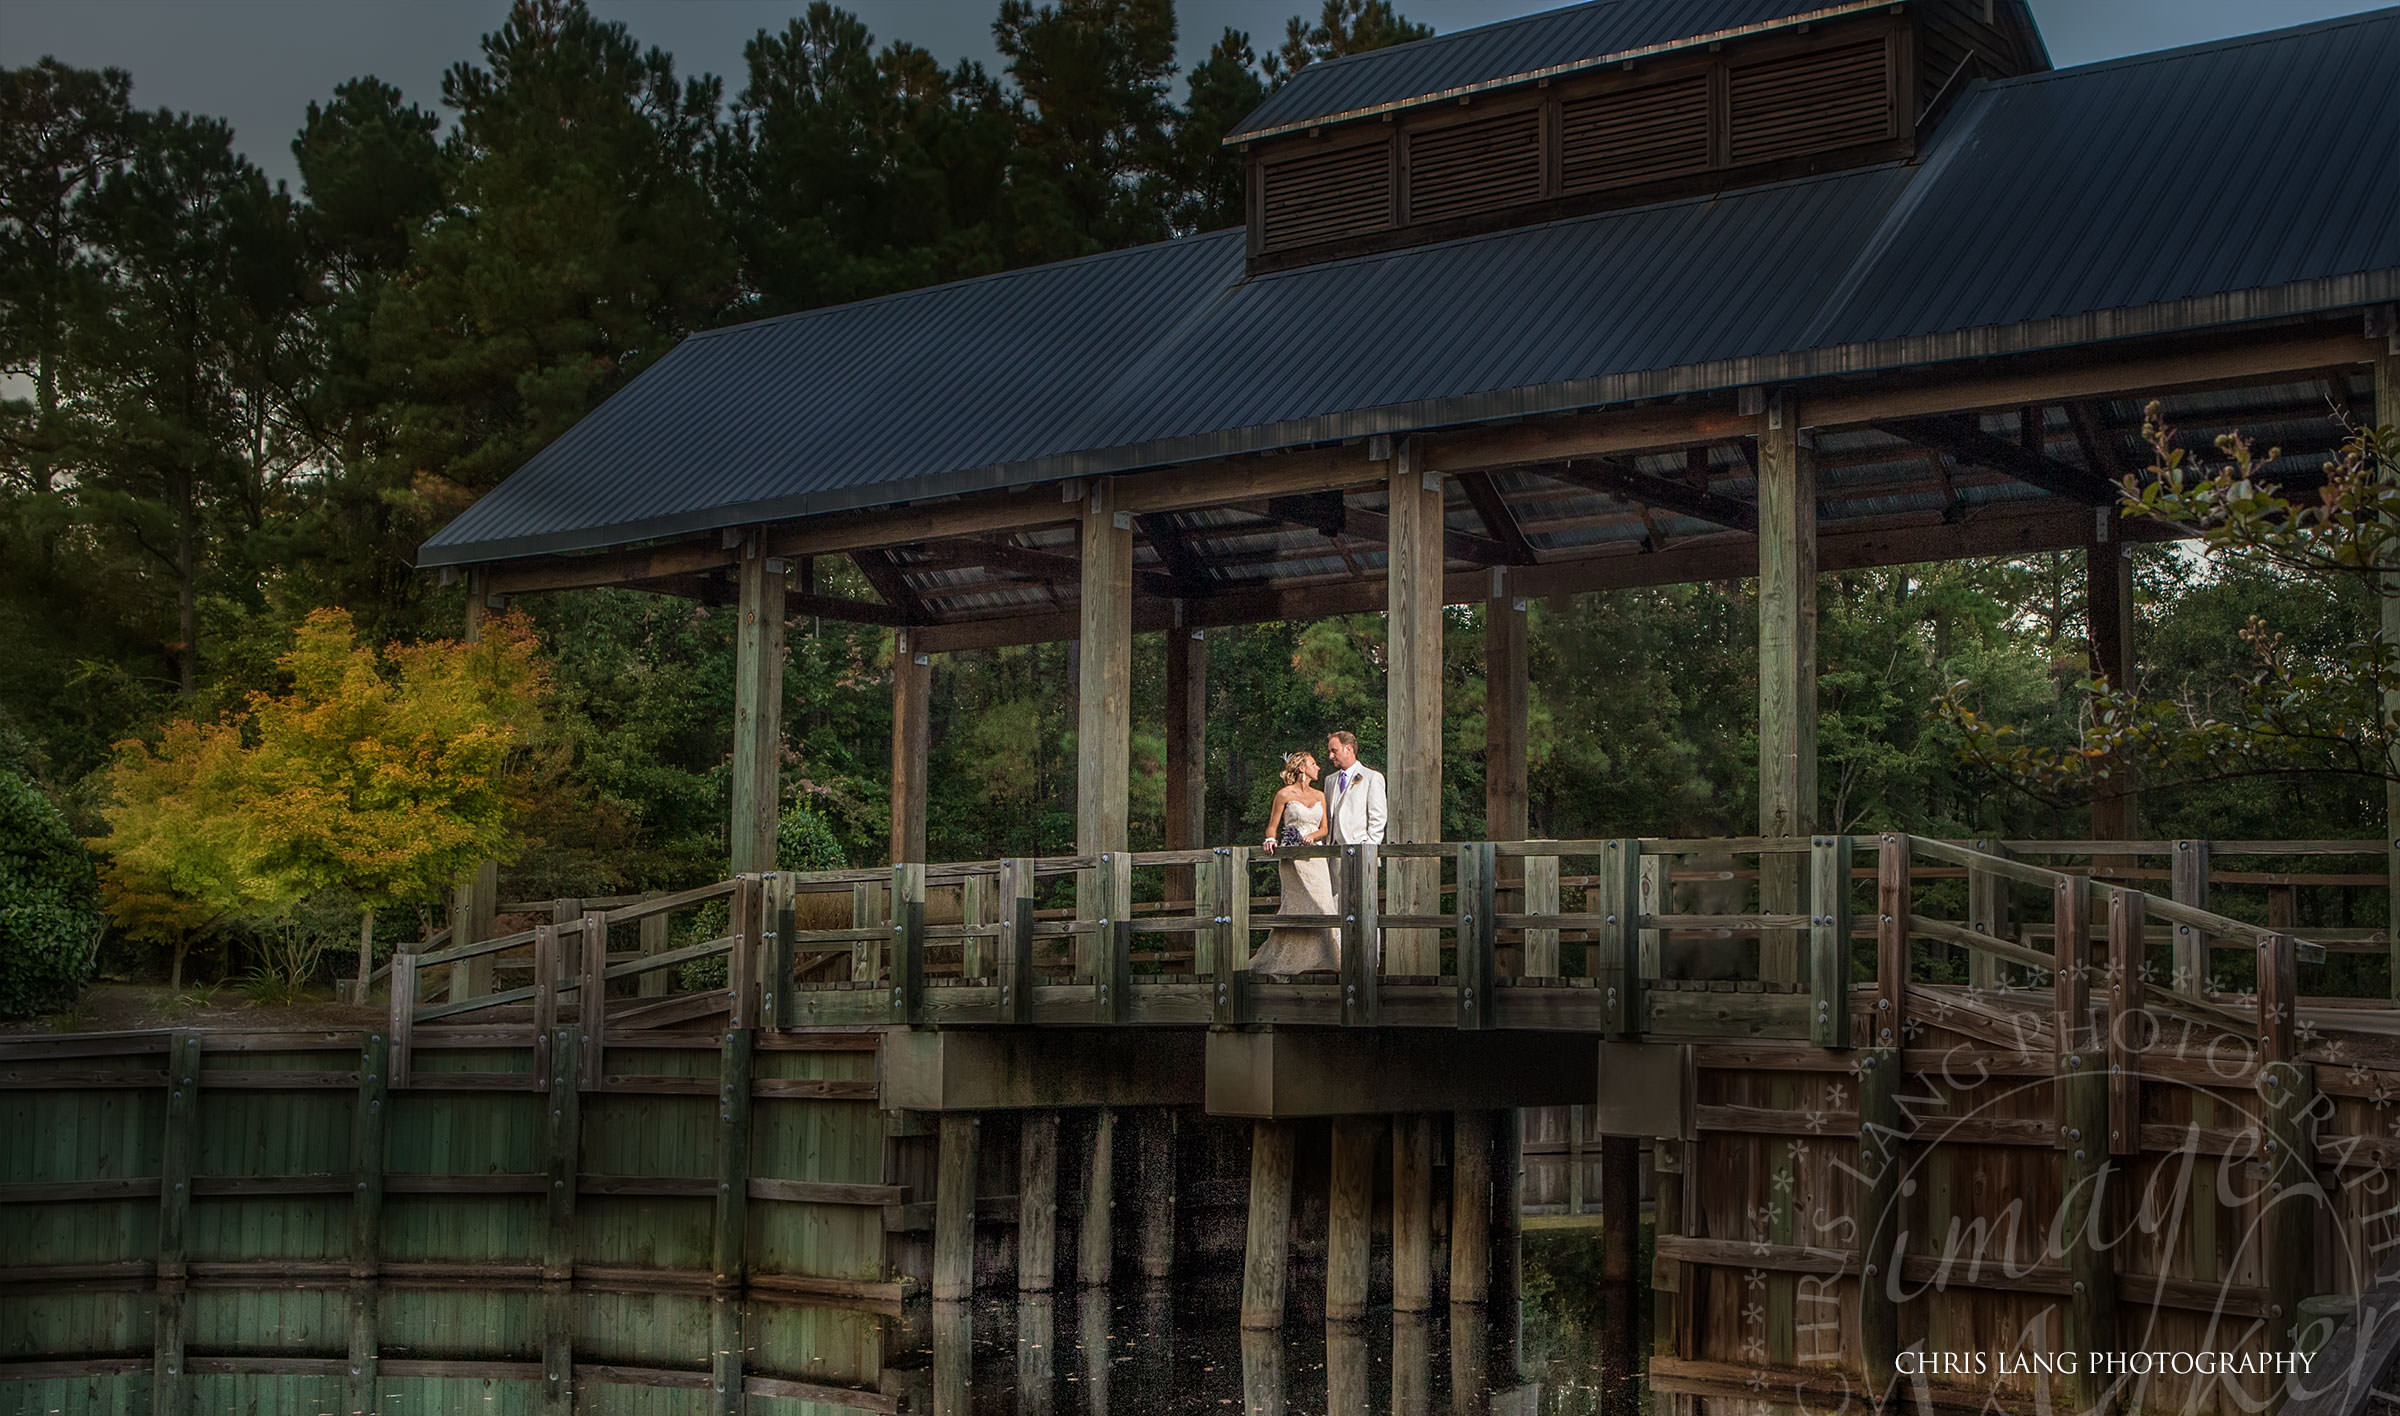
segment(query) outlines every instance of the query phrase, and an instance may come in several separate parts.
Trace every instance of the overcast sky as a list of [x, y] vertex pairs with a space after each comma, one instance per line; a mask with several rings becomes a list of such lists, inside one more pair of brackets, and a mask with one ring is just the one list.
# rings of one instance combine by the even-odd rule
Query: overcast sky
[[[477, 40], [504, 17], [508, 0], [0, 0], [0, 65], [23, 65], [48, 54], [82, 67], [116, 66], [131, 71], [137, 103], [213, 114], [231, 120], [242, 149], [273, 176], [294, 177], [288, 145], [308, 104], [348, 77], [372, 73], [400, 87], [413, 101], [438, 106], [440, 73], [456, 60], [478, 57]], [[2381, 0], [2032, 0], [2056, 64], [2064, 66], [2381, 8]], [[738, 90], [742, 44], [761, 28], [777, 29], [805, 8], [805, 0], [592, 0], [596, 10], [626, 23], [640, 41], [669, 49], [683, 73], [715, 72]], [[904, 38], [948, 61], [972, 56], [997, 69], [989, 28], [998, 0], [845, 0], [881, 41]], [[1265, 48], [1281, 35], [1285, 16], [1317, 8], [1317, 0], [1180, 0], [1181, 49], [1187, 67], [1227, 25], [1246, 30]], [[1446, 31], [1556, 6], [1548, 0], [1400, 0], [1401, 13]]]

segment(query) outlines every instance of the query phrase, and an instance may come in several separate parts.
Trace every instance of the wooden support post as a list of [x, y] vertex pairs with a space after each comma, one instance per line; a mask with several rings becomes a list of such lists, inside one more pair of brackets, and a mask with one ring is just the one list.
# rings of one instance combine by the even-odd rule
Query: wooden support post
[[363, 1005], [368, 1002], [373, 968], [374, 910], [370, 907], [362, 910], [360, 925], [357, 972], [351, 1001]]
[[917, 649], [911, 629], [895, 630], [893, 657], [893, 710], [890, 809], [891, 817], [890, 864], [926, 862], [927, 797], [930, 723], [931, 654]]
[[1448, 1296], [1451, 1304], [1481, 1304], [1489, 1296], [1491, 1275], [1491, 1235], [1493, 1206], [1491, 1154], [1492, 1138], [1489, 1112], [1472, 1110], [1453, 1113], [1451, 1207]]
[[712, 1231], [711, 1281], [721, 1286], [737, 1286], [745, 1281], [746, 1203], [749, 1174], [754, 1034], [750, 1029], [729, 1027], [722, 1035], [714, 1171], [718, 1186]]
[[1456, 1025], [1463, 1029], [1481, 1029], [1493, 1026], [1493, 988], [1495, 973], [1497, 861], [1493, 842], [1463, 843], [1456, 847]]
[[168, 1091], [159, 1167], [160, 1175], [152, 1391], [154, 1416], [181, 1416], [190, 1408], [185, 1356], [190, 1323], [186, 1297], [187, 1228], [197, 1139], [202, 1040], [197, 1032], [177, 1032], [170, 1036], [166, 1074]]
[[[2085, 548], [2086, 603], [2091, 675], [2117, 688], [2128, 689], [2134, 685], [2132, 565], [2116, 525], [2118, 518], [2113, 508], [2103, 508], [2096, 515], [2095, 537]], [[2138, 802], [2130, 779], [2111, 787], [2112, 794], [2095, 799], [2091, 808], [2091, 827], [2094, 840], [2131, 840], [2138, 834]], [[2115, 858], [2126, 867], [2135, 863], [2129, 858]], [[2129, 764], [2118, 762], [2118, 770], [2129, 770]], [[2102, 862], [2094, 860], [2096, 874]]]
[[1810, 897], [1811, 937], [1808, 965], [1812, 988], [1809, 1041], [1822, 1048], [1848, 1048], [1851, 1044], [1850, 980], [1851, 968], [1851, 865], [1854, 853], [1851, 839], [1845, 835], [1812, 837]]
[[584, 1039], [579, 1065], [579, 1084], [586, 1091], [600, 1091], [605, 1073], [604, 1039], [607, 954], [607, 924], [605, 911], [591, 910], [583, 914], [578, 987], [578, 1023]]
[[1393, 1318], [1391, 1416], [1432, 1416], [1431, 1395], [1431, 1324], [1421, 1312], [1396, 1310]]
[[2093, 1046], [2089, 991], [2089, 917], [2090, 885], [2084, 880], [2068, 876], [2055, 882], [2053, 890], [2054, 968], [2054, 1021], [2060, 1054], [2079, 1052]]
[[1096, 935], [1084, 936], [1097, 944], [1093, 959], [1094, 1021], [1101, 1023], [1131, 1022], [1131, 965], [1133, 909], [1130, 851], [1104, 852], [1096, 873], [1102, 883], [1100, 929]]
[[[1970, 865], [1968, 880], [1968, 927], [1981, 934], [2000, 939], [2009, 934], [2008, 879], [1987, 870]], [[1996, 955], [1971, 950], [1968, 957], [1969, 985], [1980, 990], [1996, 990], [2006, 977], [2003, 963]], [[2006, 858], [2006, 849], [1996, 840], [1980, 840], [1974, 843], [1976, 850], [1984, 854]]]
[[1891, 1394], [1897, 1379], [1897, 1359], [1900, 1348], [1899, 1302], [1904, 1221], [1901, 1209], [1904, 1176], [1901, 1151], [1903, 1120], [1899, 1104], [1901, 1054], [1897, 1046], [1876, 1048], [1862, 1058], [1858, 1079], [1859, 1150], [1858, 1249], [1860, 1340], [1870, 1401], [1880, 1406]]
[[550, 1281], [570, 1280], [574, 1261], [574, 1224], [580, 1150], [580, 1113], [577, 1064], [579, 1029], [561, 1024], [545, 1035], [543, 1051], [549, 1059], [544, 1137], [547, 1189], [547, 1221], [543, 1257], [543, 1279]]
[[1603, 1024], [1607, 1033], [1629, 1039], [1643, 1035], [1649, 1027], [1648, 987], [1640, 966], [1641, 856], [1639, 839], [1621, 838], [1608, 841], [1600, 862], [1599, 882], [1587, 890], [1587, 911], [1603, 914], [1603, 922], [1593, 947], [1597, 952], [1596, 970], [1603, 999]]
[[2256, 1005], [2260, 1055], [2265, 1062], [2285, 1062], [2298, 1058], [2297, 1014], [2299, 1001], [2296, 940], [2289, 935], [2275, 934], [2258, 944]]
[[894, 865], [891, 869], [891, 969], [888, 1021], [911, 1025], [922, 1024], [924, 1016], [925, 964], [924, 956], [925, 868], [922, 862]]
[[743, 534], [739, 578], [736, 654], [730, 870], [739, 875], [774, 871], [780, 808], [781, 704], [785, 665], [786, 562], [766, 555], [764, 533], [755, 527]]
[[1387, 936], [1377, 921], [1381, 875], [1378, 846], [1371, 844], [1343, 845], [1341, 857], [1336, 861], [1339, 903], [1344, 919], [1340, 939], [1341, 1023], [1346, 1026], [1377, 1026], [1381, 1019], [1381, 987]]
[[[960, 883], [960, 923], [970, 931], [988, 930], [994, 922], [991, 903], [996, 882], [993, 877], [978, 873], [964, 877]], [[970, 932], [961, 941], [961, 980], [977, 980], [989, 976], [996, 953], [987, 934]]]
[[[1524, 906], [1523, 913], [1530, 915], [1557, 914], [1561, 908], [1559, 857], [1553, 855], [1529, 855], [1521, 858]], [[1560, 931], [1553, 927], [1528, 926], [1523, 932], [1524, 943], [1521, 976], [1532, 978], [1554, 978], [1560, 975]]]
[[1247, 969], [1250, 955], [1250, 855], [1247, 846], [1218, 847], [1217, 906], [1218, 935], [1212, 962], [1215, 974], [1214, 1022], [1227, 1025], [1246, 1024], [1252, 1020], [1252, 1000]]
[[[1441, 841], [1445, 564], [1443, 480], [1440, 474], [1426, 471], [1421, 450], [1412, 440], [1400, 443], [1388, 474], [1389, 499], [1386, 758], [1389, 812], [1386, 839], [1394, 843], [1428, 843]], [[1389, 910], [1396, 914], [1433, 914], [1439, 912], [1439, 859], [1394, 858], [1389, 864]], [[1384, 942], [1388, 974], [1429, 978], [1439, 974], [1439, 931], [1408, 929], [1390, 931]]]
[[795, 883], [792, 874], [779, 872], [766, 876], [762, 904], [764, 932], [761, 954], [761, 990], [759, 1026], [779, 1031], [796, 1023], [798, 1014], [796, 959]]
[[2268, 1180], [2267, 1204], [2261, 1235], [2265, 1273], [2269, 1350], [2284, 1350], [2294, 1336], [2301, 1300], [2317, 1291], [2317, 1247], [2314, 1241], [2318, 1214], [2328, 1202], [2315, 1174], [2317, 1097], [2313, 1064], [2275, 1060], [2262, 1063], [2259, 1090], [2264, 1101]]
[[[671, 919], [669, 914], [662, 912], [646, 916], [639, 921], [639, 947], [642, 955], [648, 957], [665, 952], [669, 946]], [[667, 995], [671, 971], [662, 968], [645, 972], [638, 976], [637, 996], [644, 998], [662, 998]], [[645, 899], [655, 899], [661, 892], [646, 892]]]
[[[2107, 1190], [2114, 1171], [2103, 1133], [2109, 1123], [2109, 1099], [2104, 1053], [2091, 1050], [2063, 1052], [2058, 1080], [2058, 1146], [2062, 1154], [2062, 1202], [2059, 1214], [2059, 1231], [2071, 1285], [2064, 1348], [2082, 1353], [2116, 1350], [2116, 1255], [2108, 1245], [2112, 1223]], [[2098, 1406], [2111, 1381], [2087, 1370], [2075, 1377], [2074, 1409], [2088, 1411]]]
[[558, 1028], [557, 980], [559, 944], [556, 924], [540, 924], [534, 928], [532, 980], [534, 1017], [533, 1070], [537, 1086], [546, 1090], [551, 1085], [553, 1060], [552, 1043]]
[[[1529, 729], [1528, 602], [1512, 594], [1507, 567], [1494, 567], [1484, 607], [1485, 703], [1485, 839], [1493, 841], [1523, 841], [1530, 835], [1527, 742]], [[1528, 913], [1520, 889], [1526, 873], [1523, 859], [1511, 856], [1497, 860], [1500, 907], [1516, 913]]]
[[[1177, 602], [1175, 624], [1165, 633], [1165, 721], [1166, 729], [1164, 845], [1167, 850], [1197, 850], [1205, 838], [1207, 681], [1206, 631], [1183, 624], [1183, 603]], [[1195, 875], [1190, 867], [1175, 867], [1167, 871], [1166, 898], [1173, 901], [1197, 900]]]
[[[454, 889], [450, 919], [452, 944], [478, 942], [495, 936], [498, 894], [498, 863], [483, 860]], [[495, 956], [485, 955], [459, 961], [451, 966], [447, 999], [454, 1002], [491, 993]], [[489, 610], [483, 570], [468, 571], [463, 641], [471, 645], [480, 641], [480, 628]]]
[[940, 1114], [936, 1195], [932, 1295], [936, 1302], [969, 1300], [973, 1296], [976, 1181], [979, 1123], [975, 1113], [954, 1111]]
[[1059, 1117], [1057, 1112], [1044, 1110], [1025, 1113], [1020, 1134], [1017, 1276], [1020, 1293], [1046, 1293], [1054, 1288], [1056, 1264], [1056, 1211]]
[[1243, 1329], [1262, 1330], [1281, 1327], [1288, 1275], [1292, 1186], [1296, 1137], [1293, 1122], [1264, 1120], [1253, 1123], [1244, 1271], [1240, 1320]]
[[1274, 1332], [1246, 1327], [1241, 1336], [1241, 1383], [1243, 1416], [1288, 1416], [1288, 1393], [1283, 1349], [1279, 1336]]
[[[1638, 896], [1640, 913], [1645, 916], [1669, 913], [1669, 858], [1645, 854], [1640, 863]], [[1664, 931], [1644, 928], [1639, 933], [1639, 951], [1638, 976], [1646, 982], [1659, 979]], [[1597, 969], [1587, 949], [1586, 975], [1596, 975]]]
[[1176, 1159], [1177, 1119], [1174, 1111], [1162, 1107], [1147, 1111], [1138, 1132], [1139, 1149], [1137, 1179], [1142, 1216], [1138, 1232], [1140, 1266], [1145, 1279], [1159, 1281], [1172, 1277], [1176, 1242]]
[[1432, 1190], [1433, 1128], [1431, 1115], [1405, 1114], [1393, 1118], [1392, 1282], [1394, 1312], [1421, 1313], [1432, 1308]]
[[[1117, 510], [1115, 484], [1104, 478], [1086, 483], [1081, 522], [1080, 636], [1078, 702], [1077, 855], [1094, 856], [1128, 850], [1132, 620], [1132, 526], [1130, 514]], [[1114, 915], [1100, 897], [1109, 888], [1099, 872], [1085, 871], [1078, 878], [1077, 920], [1096, 920]], [[1081, 950], [1077, 973], [1091, 978], [1109, 940], [1103, 935], [1077, 935]]]
[[1604, 1223], [1602, 1277], [1605, 1282], [1629, 1284], [1636, 1279], [1640, 1224], [1640, 1142], [1636, 1137], [1607, 1135], [1601, 1141], [1601, 1206]]
[[[1653, 1296], [1653, 1355], [1672, 1358], [1694, 1355], [1692, 1321], [1694, 1284], [1690, 1265], [1667, 1255], [1664, 1244], [1655, 1247], [1650, 1284]], [[1654, 1235], [1659, 1239], [1690, 1234], [1692, 1230], [1686, 1218], [1685, 1142], [1660, 1138], [1653, 1147], [1657, 1189], [1654, 1204]]]
[[2132, 1156], [2140, 1154], [2142, 1034], [2147, 1026], [2144, 935], [2147, 896], [2130, 888], [2108, 887], [2108, 914], [2110, 1021], [2108, 1034], [2110, 1131], [2109, 1148], [2114, 1155]]
[[370, 1031], [362, 1046], [351, 1136], [352, 1205], [349, 1248], [351, 1285], [348, 1300], [350, 1324], [345, 1399], [352, 1413], [373, 1413], [377, 1404], [380, 1245], [390, 1046], [386, 1034]]
[[[2386, 933], [2391, 995], [2400, 1001], [2400, 781], [2387, 781], [2385, 790], [2387, 889]], [[2400, 653], [2400, 545], [2388, 547], [2385, 572], [2379, 579], [2379, 641]], [[2375, 422], [2378, 427], [2400, 427], [2400, 353], [2387, 353], [2374, 360]], [[2381, 706], [2387, 731], [2400, 720], [2400, 690], [2384, 693]]]
[[891, 922], [887, 899], [889, 892], [887, 883], [861, 882], [852, 886], [852, 929], [861, 931], [881, 926], [886, 932], [873, 938], [863, 938], [854, 943], [852, 959], [852, 982], [880, 982], [888, 949], [888, 929]]
[[728, 1028], [750, 1028], [759, 1022], [759, 958], [764, 948], [763, 935], [767, 926], [766, 891], [762, 877], [747, 874], [737, 879], [731, 901], [731, 945], [728, 957]]
[[389, 1075], [393, 1089], [405, 1089], [409, 1084], [413, 1050], [414, 1019], [420, 970], [413, 956], [395, 951], [391, 970], [387, 1021], [390, 1038]]
[[1095, 1286], [1107, 1284], [1113, 1275], [1114, 1243], [1113, 1221], [1115, 1164], [1114, 1143], [1116, 1116], [1112, 1110], [1103, 1107], [1095, 1113], [1086, 1176], [1085, 1200], [1078, 1236], [1077, 1274], [1080, 1285]]
[[[1773, 839], [1813, 834], [1817, 810], [1816, 608], [1817, 551], [1816, 476], [1812, 452], [1800, 426], [1801, 408], [1788, 394], [1771, 392], [1758, 426], [1759, 653], [1760, 835]], [[1786, 853], [1761, 856], [1762, 911], [1772, 914], [1799, 914], [1804, 899], [1800, 858]], [[1796, 985], [1801, 979], [1798, 935], [1780, 929], [1761, 936], [1761, 977], [1770, 984]]]
[[[1329, 1317], [1325, 1338], [1326, 1356], [1327, 1416], [1370, 1416], [1370, 1361], [1364, 1328], [1352, 1322], [1336, 1322]], [[1263, 1416], [1255, 1407], [1245, 1411], [1244, 1416]]]
[[1377, 1126], [1371, 1118], [1345, 1115], [1332, 1122], [1328, 1214], [1325, 1317], [1329, 1323], [1357, 1322], [1366, 1316], [1371, 1255], [1371, 1228], [1374, 1188], [1373, 1165], [1377, 1148]]
[[[2174, 841], [2174, 854], [2170, 863], [2170, 891], [2174, 902], [2206, 910], [2210, 899], [2211, 850], [2209, 841], [2185, 839]], [[2173, 929], [2174, 968], [2172, 989], [2205, 997], [2210, 971], [2209, 940], [2202, 930], [2187, 923], [2177, 922]]]
[[973, 1309], [966, 1303], [938, 1303], [931, 1312], [931, 1407], [933, 1416], [971, 1416], [973, 1345], [972, 1341]]
[[1905, 1044], [1911, 961], [1909, 938], [1912, 925], [1913, 893], [1911, 885], [1912, 841], [1906, 834], [1888, 833], [1880, 839], [1878, 873], [1878, 955], [1873, 1046], [1897, 1049]]
[[1034, 907], [1035, 869], [1031, 859], [1015, 858], [1002, 862], [1003, 919], [1007, 927], [1001, 950], [997, 1016], [1002, 1023], [1030, 1023], [1033, 1018], [1035, 927]]

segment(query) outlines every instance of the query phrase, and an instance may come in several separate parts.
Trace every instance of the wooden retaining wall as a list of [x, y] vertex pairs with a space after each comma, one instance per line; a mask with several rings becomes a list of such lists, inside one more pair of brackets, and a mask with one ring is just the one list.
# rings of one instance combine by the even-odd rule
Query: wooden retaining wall
[[546, 1056], [510, 1037], [419, 1030], [408, 1088], [390, 1089], [385, 1034], [148, 1034], [0, 1041], [0, 1411], [164, 1412], [732, 1411], [895, 1410], [883, 1366], [882, 1318], [902, 1296], [886, 1259], [886, 1220], [902, 1196], [891, 1170], [901, 1151], [877, 1106], [875, 1033], [613, 1035], [588, 1076], [586, 1041], [572, 1025], [553, 1032]]

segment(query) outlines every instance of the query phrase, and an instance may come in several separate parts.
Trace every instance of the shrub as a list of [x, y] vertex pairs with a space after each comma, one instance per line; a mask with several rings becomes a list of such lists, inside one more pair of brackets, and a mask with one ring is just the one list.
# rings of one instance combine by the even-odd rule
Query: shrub
[[19, 774], [0, 769], [0, 1016], [18, 1017], [53, 1011], [72, 1004], [91, 975], [101, 924], [92, 860], [54, 805]]

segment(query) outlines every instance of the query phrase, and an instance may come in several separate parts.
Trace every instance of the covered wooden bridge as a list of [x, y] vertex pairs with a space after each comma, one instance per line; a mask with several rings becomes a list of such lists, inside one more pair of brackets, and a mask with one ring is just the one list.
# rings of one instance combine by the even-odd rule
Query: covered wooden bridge
[[[1246, 227], [691, 337], [425, 545], [421, 562], [469, 584], [469, 624], [511, 597], [617, 584], [740, 607], [731, 878], [665, 900], [545, 902], [546, 921], [503, 934], [495, 871], [462, 890], [451, 939], [399, 955], [357, 1071], [295, 1070], [451, 1134], [442, 1106], [517, 1106], [536, 1154], [422, 1156], [361, 1120], [352, 1240], [346, 1390], [368, 1395], [392, 1335], [371, 1284], [500, 1264], [542, 1303], [528, 1391], [564, 1411], [580, 1382], [691, 1389], [718, 1410], [788, 1399], [894, 1410], [904, 1399], [859, 1311], [1061, 1280], [1064, 1233], [1082, 1281], [1211, 1261], [1240, 1215], [1245, 1323], [1273, 1325], [1302, 1290], [1330, 1321], [1506, 1297], [1514, 1235], [1515, 1107], [1588, 1105], [1613, 1143], [1606, 1206], [1630, 1211], [1635, 1140], [1656, 1157], [1653, 1391], [1677, 1414], [1869, 1395], [1943, 1408], [2251, 1410], [2280, 1393], [2356, 1407], [2386, 1378], [2391, 1324], [2357, 1320], [2316, 1384], [2078, 1371], [1972, 1383], [1911, 1375], [1916, 1351], [2289, 1350], [2309, 1312], [2376, 1288], [2400, 1156], [2378, 1118], [2400, 1087], [2400, 1019], [2384, 1001], [2315, 997], [2310, 959], [2395, 946], [2390, 919], [2314, 929], [2276, 902], [2305, 887], [2383, 903], [2392, 842], [2145, 842], [2129, 799], [2101, 805], [2091, 842], [1851, 841], [1817, 820], [1814, 594], [1822, 570], [2080, 549], [2097, 672], [2130, 672], [2126, 540], [2168, 534], [2114, 510], [2149, 401], [2194, 439], [2237, 429], [2285, 452], [2269, 474], [2305, 486], [2351, 422], [2400, 422], [2398, 11], [2056, 72], [2020, 0], [1626, 0], [1571, 8], [1306, 69], [1234, 132], [1251, 170]], [[1756, 576], [1760, 598], [1759, 834], [1733, 841], [1528, 839], [1525, 604], [1583, 590]], [[1257, 860], [1202, 833], [1205, 635], [1216, 626], [1377, 609], [1388, 614], [1390, 839], [1342, 850], [1344, 970], [1290, 983], [1248, 978]], [[1071, 855], [971, 863], [924, 859], [929, 680], [940, 655], [1064, 638], [1080, 642], [1078, 835]], [[784, 633], [805, 615], [895, 630], [892, 866], [798, 877], [774, 870]], [[166, 1146], [118, 1201], [180, 1213], [197, 1096], [273, 1086], [162, 1038], [163, 1066], [20, 1045], [13, 1088], [160, 1086]], [[1483, 607], [1490, 680], [1486, 841], [1441, 840], [1442, 622], [1457, 604]], [[381, 1216], [387, 1167], [406, 1193], [548, 1195], [538, 1253], [453, 1253]], [[1130, 663], [1138, 634], [1167, 636], [1168, 850], [1129, 851]], [[177, 1220], [119, 1280], [153, 1286], [153, 1380], [175, 1389], [213, 1272]], [[1678, 934], [1757, 938], [1749, 977], [1693, 986], [1660, 975]], [[629, 1288], [709, 1337], [706, 1364], [627, 1355]], [[576, 1118], [691, 1093], [681, 1150]], [[1739, 910], [1678, 914], [1668, 887], [1703, 857], [1743, 890]], [[723, 902], [724, 934], [670, 949], [667, 918]], [[827, 1305], [841, 1344], [787, 1343], [793, 1304]], [[2181, 1183], [2189, 1222], [2152, 1230], [2136, 1193]], [[415, 1354], [392, 1369], [449, 1381], [504, 1362]], [[1969, 985], [1935, 981], [1911, 948], [1967, 955]], [[828, 594], [832, 560], [848, 557], [875, 598]], [[1364, 1411], [1364, 1390], [1329, 1371], [1328, 1407]], [[957, 1408], [936, 1337], [931, 1403]]]

